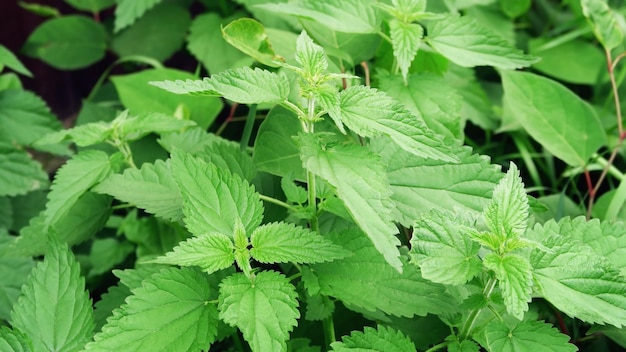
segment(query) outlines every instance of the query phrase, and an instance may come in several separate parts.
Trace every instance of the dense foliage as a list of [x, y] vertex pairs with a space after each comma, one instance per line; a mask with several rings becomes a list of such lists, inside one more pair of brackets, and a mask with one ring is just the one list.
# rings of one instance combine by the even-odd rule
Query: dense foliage
[[[626, 6], [620, 1], [590, 0], [295, 0], [197, 0], [66, 0], [77, 12], [69, 15], [42, 4], [22, 3], [26, 10], [50, 17], [31, 34], [22, 51], [60, 70], [81, 69], [102, 61], [111, 63], [86, 97], [73, 127], [65, 130], [40, 97], [22, 88], [20, 76], [32, 76], [14, 53], [0, 45], [0, 50], [0, 147], [0, 351], [417, 351], [611, 351], [626, 347], [626, 198], [624, 132], [621, 110]], [[195, 72], [169, 67], [172, 55], [196, 60]], [[58, 159], [67, 160], [57, 171], [50, 167]]]

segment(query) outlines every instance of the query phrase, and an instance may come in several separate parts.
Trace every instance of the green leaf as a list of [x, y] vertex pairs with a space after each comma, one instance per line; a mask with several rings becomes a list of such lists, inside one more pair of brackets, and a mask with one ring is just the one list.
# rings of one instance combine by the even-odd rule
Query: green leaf
[[205, 277], [201, 272], [189, 268], [177, 269], [165, 269], [143, 281], [142, 286], [132, 290], [133, 294], [126, 299], [126, 304], [115, 310], [100, 333], [95, 335], [94, 340], [86, 346], [85, 351], [116, 351], [120, 352], [143, 351], [196, 351], [207, 348], [216, 338], [218, 316], [216, 307], [210, 303], [210, 287]]
[[130, 253], [134, 252], [135, 246], [131, 243], [123, 239], [121, 241], [115, 238], [97, 238], [92, 242], [89, 256], [87, 260], [81, 263], [89, 265], [89, 270], [87, 277], [89, 278], [110, 272], [111, 269], [119, 265], [127, 258]]
[[111, 173], [112, 169], [111, 163], [107, 154], [101, 151], [93, 150], [87, 150], [78, 154], [59, 169], [56, 175], [49, 194], [45, 212], [46, 220], [47, 225], [56, 223], [65, 216], [82, 195], [93, 186], [103, 180]]
[[390, 142], [385, 138], [380, 138], [372, 141], [372, 150], [381, 157], [382, 161], [387, 165], [387, 172], [393, 193], [391, 197], [396, 206], [395, 219], [406, 226], [411, 226], [418, 217], [431, 209], [448, 210], [457, 208], [477, 214], [486, 206], [491, 198], [492, 191], [502, 176], [499, 167], [491, 164], [488, 157], [472, 153], [470, 147], [456, 147], [451, 151], [461, 162], [454, 164], [437, 160], [416, 157]]
[[220, 138], [212, 134], [213, 138], [213, 142], [206, 146], [202, 152], [197, 155], [221, 169], [225, 169], [247, 181], [251, 182], [256, 175], [257, 172], [251, 157], [247, 152], [241, 150], [240, 144]]
[[486, 348], [489, 352], [529, 352], [541, 351], [560, 352], [574, 352], [578, 350], [575, 345], [568, 343], [570, 337], [559, 332], [549, 324], [539, 321], [532, 321], [532, 320], [520, 322], [511, 327], [507, 326], [504, 322], [494, 320], [485, 327], [480, 337], [476, 338], [482, 346]]
[[[252, 65], [253, 59], [236, 49], [225, 40], [222, 36], [222, 30], [221, 26], [227, 23], [230, 19], [222, 19], [217, 13], [206, 13], [199, 16], [195, 17], [189, 29], [189, 34], [187, 38], [187, 47], [197, 60], [201, 62], [211, 75], [233, 68], [248, 66]], [[215, 55], [216, 51], [221, 54]], [[248, 39], [248, 36], [242, 39]]]
[[119, 226], [119, 231], [124, 233], [126, 238], [137, 245], [136, 253], [138, 257], [148, 257], [153, 258], [156, 256], [162, 255], [170, 251], [177, 245], [191, 235], [178, 223], [173, 223], [161, 221], [157, 218], [153, 217], [143, 217], [137, 218], [137, 211], [131, 211]]
[[38, 58], [57, 69], [70, 70], [84, 68], [100, 60], [104, 57], [107, 46], [107, 36], [103, 26], [88, 17], [80, 15], [68, 15], [63, 17], [53, 18], [43, 23], [32, 32], [26, 42], [23, 49], [24, 53], [32, 57]]
[[294, 203], [303, 204], [307, 201], [308, 195], [307, 190], [303, 187], [294, 183], [294, 179], [290, 175], [285, 177], [281, 178], [281, 188], [286, 197], [288, 201]]
[[624, 39], [624, 34], [617, 16], [609, 6], [605, 0], [581, 0], [581, 4], [584, 16], [586, 17], [596, 37], [606, 50], [610, 51], [620, 45]]
[[510, 18], [515, 18], [520, 16], [526, 13], [530, 8], [532, 4], [532, 0], [499, 0], [500, 8], [504, 14], [505, 14]]
[[232, 266], [234, 262], [234, 247], [232, 239], [228, 236], [220, 233], [211, 233], [188, 239], [181, 243], [170, 252], [152, 261], [161, 264], [168, 264], [184, 266], [199, 266], [201, 269], [209, 274]]
[[[13, 258], [9, 257], [0, 257], [0, 276], [3, 278], [0, 282], [0, 320], [9, 320], [11, 310], [19, 296], [22, 285], [26, 283], [26, 279], [36, 263], [30, 258], [21, 258], [17, 257]], [[10, 256], [11, 254], [10, 249], [5, 256]]]
[[133, 24], [137, 19], [141, 17], [149, 10], [162, 1], [163, 0], [117, 0], [117, 5], [115, 11], [115, 23], [114, 31], [118, 32], [122, 29]]
[[52, 6], [44, 5], [36, 3], [27, 3], [19, 0], [18, 5], [25, 10], [34, 14], [44, 17], [60, 17], [61, 15], [60, 11], [56, 8]]
[[112, 315], [113, 310], [124, 304], [126, 298], [131, 295], [130, 289], [121, 283], [117, 284], [108, 288], [107, 292], [101, 295], [100, 299], [94, 305], [94, 317], [96, 326], [94, 331], [101, 331], [101, 329], [106, 323], [107, 318]]
[[[563, 236], [553, 235], [544, 240], [541, 244], [551, 250], [546, 253], [537, 247], [532, 251], [530, 259], [534, 270], [534, 277], [536, 284], [536, 289], [541, 295], [558, 309], [568, 315], [590, 323], [610, 324], [620, 327], [626, 325], [626, 280], [616, 270], [611, 267], [606, 259], [593, 253], [589, 247], [582, 246], [577, 242]], [[549, 236], [549, 233], [544, 233], [538, 225], [533, 231]]]
[[497, 186], [495, 187], [491, 201], [484, 210], [484, 215], [486, 223], [490, 230], [503, 240], [519, 237], [523, 235], [527, 227], [529, 210], [528, 199], [517, 167], [512, 161], [505, 177], [501, 179]]
[[47, 175], [40, 164], [32, 159], [28, 153], [23, 150], [15, 149], [8, 145], [0, 142], [0, 196], [13, 196], [27, 193], [31, 191], [43, 188], [49, 183]]
[[[369, 87], [357, 85], [342, 91], [340, 95], [340, 115], [332, 118], [342, 122], [355, 132], [364, 137], [371, 137], [383, 135], [391, 137], [393, 141], [405, 150], [417, 156], [452, 162], [458, 161], [455, 156], [450, 153], [449, 147], [445, 146], [442, 140], [430, 130], [417, 118], [412, 115], [396, 101], [384, 93]], [[331, 117], [334, 111], [330, 111]]]
[[415, 315], [423, 316], [429, 313], [435, 314], [456, 311], [458, 302], [446, 293], [446, 289], [443, 285], [431, 282], [423, 278], [416, 266], [405, 265], [404, 270], [400, 273], [388, 264], [385, 259], [359, 229], [353, 229], [338, 233], [332, 233], [325, 237], [352, 253], [354, 255], [328, 263], [315, 264], [311, 266], [312, 270], [303, 272], [303, 278], [307, 287], [312, 283], [316, 282], [319, 286], [319, 293], [337, 298], [347, 305], [358, 307], [371, 312], [378, 310], [388, 314], [400, 317], [411, 317]]
[[[141, 18], [132, 26], [118, 33], [113, 39], [111, 46], [113, 50], [118, 56], [123, 57], [141, 56], [154, 59], [161, 62], [166, 60], [183, 47], [187, 33], [187, 29], [191, 22], [190, 12], [181, 4], [174, 2], [165, 2], [156, 6]], [[135, 3], [135, 0], [123, 0], [126, 2]]]
[[275, 67], [279, 66], [276, 61], [284, 61], [284, 59], [277, 55], [274, 51], [266, 33], [264, 26], [259, 22], [254, 19], [248, 18], [241, 18], [231, 22], [221, 29], [221, 33], [225, 41], [242, 52], [258, 61], [266, 66]]
[[299, 316], [297, 294], [294, 287], [285, 276], [273, 271], [262, 271], [250, 280], [243, 273], [236, 273], [223, 280], [220, 285], [219, 304], [218, 308], [220, 318], [232, 326], [237, 326], [250, 346], [253, 352], [268, 351], [287, 351], [286, 342], [289, 338], [289, 333], [296, 326]]
[[401, 332], [393, 329], [382, 326], [377, 326], [377, 328], [369, 327], [365, 327], [363, 332], [357, 331], [352, 332], [350, 336], [343, 336], [341, 342], [335, 342], [331, 343], [332, 351], [340, 352], [347, 351], [374, 351], [397, 352], [412, 352], [417, 350], [412, 341]]
[[513, 47], [506, 40], [482, 26], [474, 19], [466, 16], [450, 15], [440, 20], [431, 22], [428, 28], [428, 36], [426, 42], [451, 61], [463, 67], [486, 66], [492, 66], [504, 69], [515, 69], [529, 66], [538, 60], [533, 57], [525, 54], [520, 50]]
[[305, 78], [309, 78], [315, 80], [325, 75], [328, 68], [328, 61], [322, 47], [314, 43], [312, 39], [308, 35], [306, 31], [302, 31], [297, 40], [295, 57], [296, 61], [300, 64], [303, 70], [303, 74]]
[[396, 246], [400, 243], [395, 236], [397, 229], [391, 220], [393, 205], [389, 199], [391, 192], [383, 165], [377, 156], [361, 146], [326, 143], [318, 136], [301, 135], [297, 138], [300, 145], [302, 164], [310, 171], [335, 187], [339, 197], [344, 203], [352, 216], [371, 240], [380, 253], [384, 256], [388, 263], [398, 271], [402, 271], [402, 265], [399, 259], [399, 253]]
[[182, 71], [171, 69], [149, 69], [137, 73], [120, 76], [114, 76], [111, 78], [123, 104], [126, 108], [130, 109], [131, 113], [137, 114], [149, 112], [159, 112], [169, 115], [173, 115], [177, 108], [181, 105], [189, 110], [191, 114], [191, 120], [195, 121], [203, 128], [207, 128], [214, 120], [222, 109], [223, 105], [220, 99], [216, 98], [202, 97], [182, 97], [173, 95], [158, 88], [150, 86], [148, 82], [160, 80], [175, 80], [196, 79], [192, 74]]
[[548, 151], [571, 166], [584, 166], [590, 157], [602, 146], [606, 144], [606, 134], [594, 109], [570, 90], [558, 83], [547, 78], [526, 72], [501, 71], [504, 92], [503, 105], [532, 137], [536, 140]]
[[472, 241], [467, 234], [470, 230], [468, 221], [460, 217], [450, 213], [439, 211], [432, 211], [415, 221], [413, 236], [410, 241], [411, 245], [410, 256], [420, 266], [423, 277], [434, 282], [452, 285], [461, 285], [467, 282], [482, 271], [482, 263], [478, 256], [480, 245]]
[[419, 49], [422, 39], [424, 33], [424, 29], [421, 25], [413, 23], [405, 23], [395, 19], [389, 20], [390, 31], [390, 35], [392, 42], [394, 53], [396, 59], [402, 75], [405, 81], [406, 81], [411, 64]]
[[65, 244], [64, 245], [53, 236], [49, 238], [49, 249], [43, 261], [39, 263], [31, 273], [22, 289], [22, 293], [11, 313], [11, 325], [15, 328], [19, 329], [32, 339], [34, 350], [39, 351], [77, 351], [91, 338], [94, 327], [93, 312], [89, 295], [85, 290], [85, 281], [80, 275], [80, 268], [73, 255]]
[[315, 295], [311, 296], [307, 296], [306, 301], [306, 308], [305, 319], [309, 321], [323, 321], [323, 320], [331, 317], [335, 310], [335, 305], [333, 300], [328, 297], [320, 295]]
[[179, 119], [168, 114], [158, 113], [145, 113], [129, 116], [128, 111], [124, 111], [116, 117], [112, 124], [116, 133], [121, 140], [128, 141], [134, 141], [139, 139], [150, 133], [162, 134], [171, 132], [175, 132], [197, 125], [194, 121]]
[[185, 223], [190, 232], [195, 235], [199, 235], [216, 232], [232, 236], [237, 222], [242, 222], [248, 235], [261, 223], [263, 212], [263, 206], [258, 195], [253, 187], [240, 177], [218, 167], [186, 154], [174, 152], [172, 158], [172, 168], [174, 178], [180, 189], [183, 196], [183, 212], [185, 216]]
[[380, 74], [378, 77], [380, 89], [399, 102], [403, 104], [405, 108], [432, 130], [447, 139], [462, 139], [464, 122], [461, 116], [462, 98], [453, 87], [440, 77], [430, 74], [410, 74], [404, 83], [400, 76]]
[[6, 90], [0, 92], [0, 124], [2, 128], [0, 135], [6, 135], [9, 139], [19, 145], [26, 146], [31, 144], [38, 139], [47, 134], [59, 130], [62, 126], [41, 98], [31, 92], [22, 90]]
[[65, 0], [65, 2], [69, 4], [76, 9], [89, 12], [96, 13], [112, 6], [116, 3], [116, 0]]
[[122, 201], [129, 203], [167, 220], [173, 221], [177, 221], [183, 218], [182, 207], [182, 197], [179, 189], [173, 178], [169, 160], [164, 162], [158, 159], [154, 164], [144, 163], [140, 169], [126, 169], [123, 174], [112, 174], [92, 189], [95, 193], [108, 194]]
[[26, 68], [12, 52], [3, 45], [0, 45], [0, 71], [2, 71], [4, 66], [8, 67], [16, 72], [29, 77], [32, 77], [32, 73]]
[[18, 330], [14, 329], [10, 329], [3, 325], [0, 329], [0, 350], [7, 352], [35, 352], [33, 345], [29, 337]]
[[510, 253], [501, 256], [493, 252], [486, 255], [483, 260], [484, 268], [494, 271], [498, 280], [498, 284], [501, 290], [508, 313], [521, 320], [528, 309], [528, 303], [531, 299], [533, 283], [532, 267], [526, 258]]
[[298, 263], [318, 263], [331, 261], [351, 255], [351, 253], [336, 245], [316, 232], [291, 224], [282, 222], [278, 223], [272, 223], [263, 225], [254, 230], [250, 238], [251, 243], [253, 247], [250, 251], [253, 258], [262, 263], [285, 263], [289, 262]]
[[376, 7], [372, 5], [374, 1], [366, 0], [346, 0], [339, 2], [331, 0], [304, 0], [297, 2], [259, 5], [260, 8], [272, 11], [274, 13], [284, 14], [296, 16], [303, 19], [314, 20], [335, 31], [347, 33], [376, 33], [380, 30], [379, 27], [381, 21], [381, 17]]
[[480, 351], [480, 347], [474, 342], [469, 340], [466, 340], [462, 341], [454, 341], [447, 346], [448, 350], [448, 352], [478, 352]]

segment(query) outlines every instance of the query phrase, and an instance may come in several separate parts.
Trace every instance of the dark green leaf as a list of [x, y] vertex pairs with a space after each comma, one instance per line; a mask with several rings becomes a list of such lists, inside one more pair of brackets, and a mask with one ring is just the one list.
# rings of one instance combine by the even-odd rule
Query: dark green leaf
[[365, 327], [363, 332], [356, 331], [351, 333], [351, 335], [342, 337], [342, 342], [334, 342], [331, 344], [332, 350], [337, 352], [364, 351], [406, 352], [414, 352], [416, 349], [412, 341], [401, 332], [393, 329], [378, 325], [377, 329], [370, 327]]

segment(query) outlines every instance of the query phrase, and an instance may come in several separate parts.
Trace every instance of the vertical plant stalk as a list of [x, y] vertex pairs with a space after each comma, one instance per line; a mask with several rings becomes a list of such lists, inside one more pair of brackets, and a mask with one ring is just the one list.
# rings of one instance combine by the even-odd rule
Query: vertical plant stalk
[[[314, 214], [310, 220], [310, 227], [312, 231], [319, 232], [319, 225], [317, 217], [317, 213], [316, 180], [315, 176], [312, 172], [307, 170], [307, 183], [308, 203], [309, 207], [313, 207], [314, 212], [312, 213]], [[310, 134], [314, 133], [315, 113], [315, 100], [313, 97], [309, 97], [308, 100], [307, 115], [307, 119], [305, 123], [305, 132]]]
[[[479, 314], [482, 310], [482, 308], [478, 308], [480, 309], [475, 309], [471, 311], [468, 317], [462, 327], [459, 333], [459, 339], [464, 340], [471, 336], [472, 331], [477, 318]], [[491, 277], [488, 281], [484, 288], [483, 293], [488, 301], [495, 287], [497, 280], [495, 277]]]
[[257, 104], [252, 104], [249, 106], [249, 110], [245, 124], [242, 136], [240, 143], [240, 148], [242, 152], [245, 152], [249, 144], [256, 116]]

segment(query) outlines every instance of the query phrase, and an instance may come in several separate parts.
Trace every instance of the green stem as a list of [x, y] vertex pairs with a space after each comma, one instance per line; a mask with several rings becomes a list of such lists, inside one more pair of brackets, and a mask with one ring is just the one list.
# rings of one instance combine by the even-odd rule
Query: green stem
[[325, 341], [326, 341], [326, 346], [330, 347], [330, 344], [336, 341], [336, 337], [335, 332], [334, 323], [333, 319], [331, 314], [331, 316], [323, 320], [323, 325]]
[[[469, 315], [467, 319], [463, 325], [459, 334], [459, 340], [465, 340], [471, 335], [474, 325], [479, 314], [482, 310], [482, 308], [478, 309], [474, 309]], [[487, 283], [483, 292], [487, 300], [489, 299], [494, 289], [497, 282], [496, 278], [492, 276]]]
[[[315, 176], [311, 171], [307, 171], [308, 206], [313, 207], [314, 211], [313, 213], [317, 214], [316, 180]], [[305, 132], [310, 133], [314, 133], [315, 109], [315, 102], [314, 98], [308, 98], [308, 118], [305, 125]], [[319, 225], [317, 215], [313, 215], [313, 216], [310, 220], [310, 227], [312, 231], [319, 232]]]
[[292, 211], [296, 212], [299, 210], [298, 209], [291, 205], [287, 203], [277, 199], [264, 195], [259, 194], [260, 199], [269, 203], [275, 204], [285, 208]]
[[154, 68], [163, 68], [163, 65], [159, 62], [149, 57], [142, 56], [138, 55], [134, 55], [121, 58], [117, 60], [107, 67], [100, 76], [90, 92], [86, 100], [91, 101], [99, 89], [106, 79], [113, 68], [118, 65], [122, 63], [129, 62], [138, 62], [146, 64], [151, 66]]
[[449, 345], [449, 342], [446, 341], [438, 344], [432, 347], [425, 351], [426, 352], [432, 352], [437, 351]]
[[245, 152], [246, 148], [248, 147], [252, 132], [256, 116], [257, 104], [252, 104], [249, 106], [249, 110], [241, 140], [240, 145], [241, 152]]

